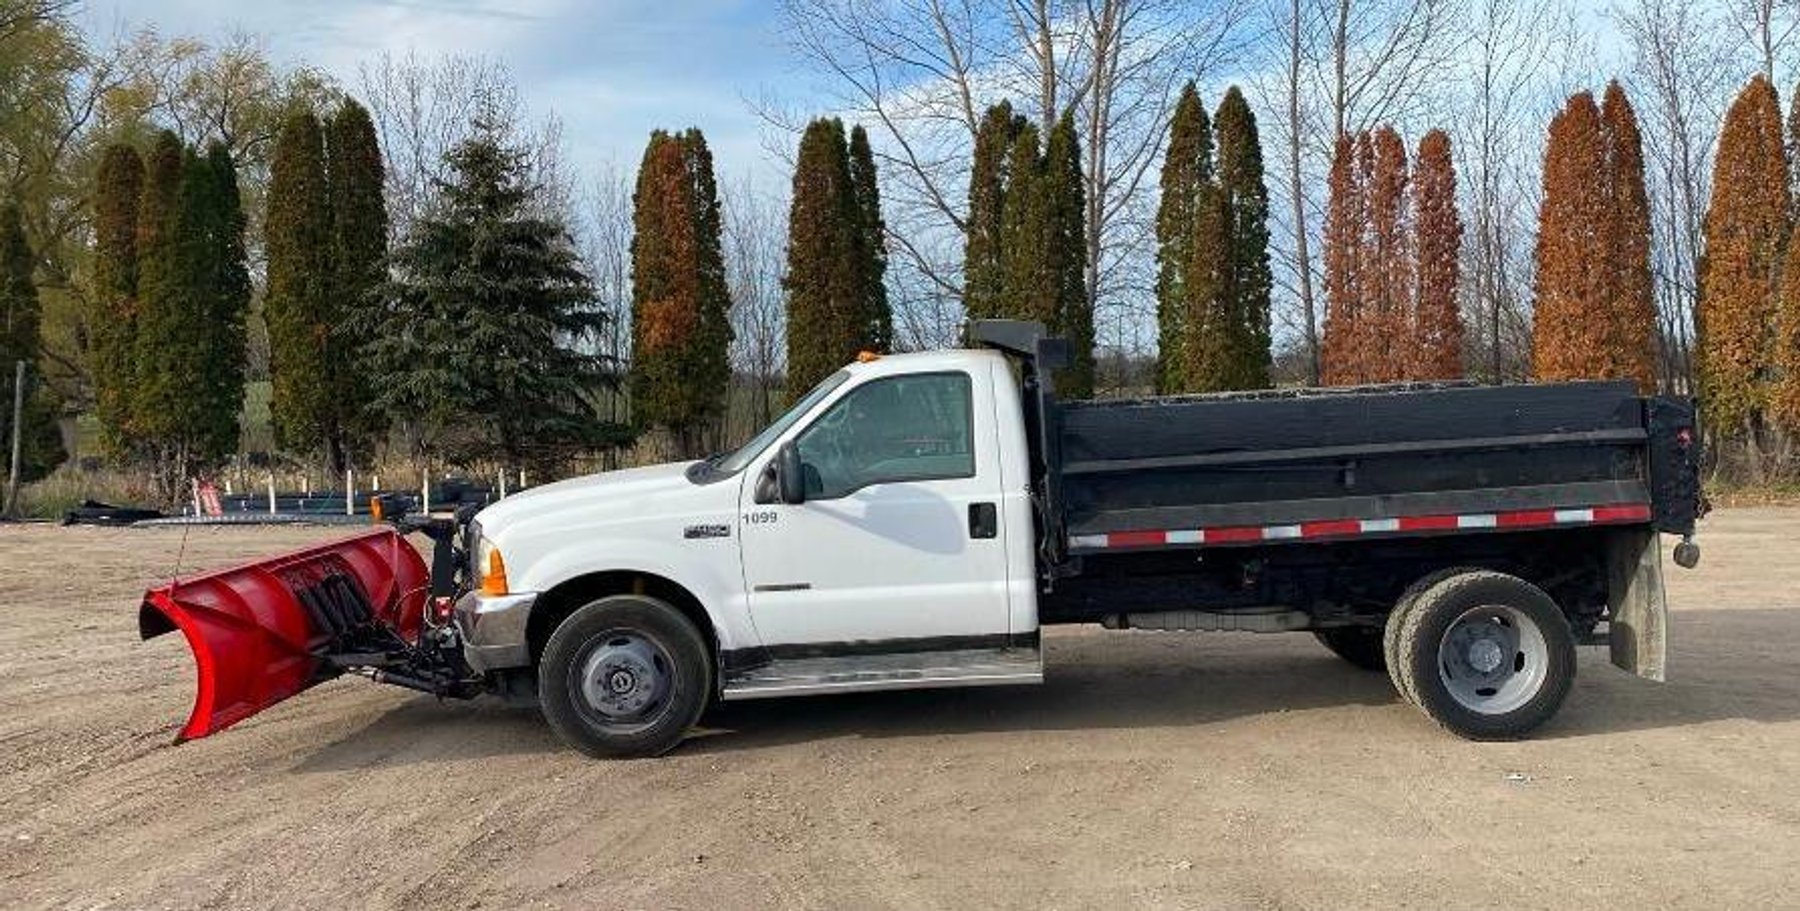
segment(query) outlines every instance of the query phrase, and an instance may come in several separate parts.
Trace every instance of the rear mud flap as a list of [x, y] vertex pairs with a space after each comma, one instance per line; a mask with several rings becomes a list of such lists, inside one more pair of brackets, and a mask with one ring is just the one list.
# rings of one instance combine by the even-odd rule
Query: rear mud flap
[[143, 640], [179, 629], [193, 653], [197, 670], [197, 692], [190, 717], [177, 736], [177, 743], [211, 735], [341, 673], [324, 655], [334, 646], [361, 640], [406, 647], [418, 643], [430, 577], [422, 556], [394, 529], [384, 528], [277, 557], [181, 579], [146, 593], [139, 610], [139, 628]]
[[1654, 529], [1647, 526], [1620, 529], [1609, 533], [1607, 547], [1610, 657], [1614, 665], [1644, 678], [1660, 682], [1666, 680], [1666, 663], [1668, 618], [1661, 563], [1662, 554], [1659, 536]]

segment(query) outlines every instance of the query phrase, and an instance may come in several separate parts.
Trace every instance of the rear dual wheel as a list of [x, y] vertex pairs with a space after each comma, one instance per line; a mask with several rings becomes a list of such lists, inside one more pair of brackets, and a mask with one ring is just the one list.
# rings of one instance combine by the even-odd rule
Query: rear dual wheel
[[1433, 579], [1396, 605], [1389, 619], [1385, 639], [1389, 673], [1401, 695], [1442, 726], [1463, 737], [1479, 740], [1517, 739], [1535, 729], [1557, 712], [1573, 684], [1576, 666], [1574, 638], [1564, 613], [1546, 593], [1522, 579], [1499, 572], [1459, 571]]

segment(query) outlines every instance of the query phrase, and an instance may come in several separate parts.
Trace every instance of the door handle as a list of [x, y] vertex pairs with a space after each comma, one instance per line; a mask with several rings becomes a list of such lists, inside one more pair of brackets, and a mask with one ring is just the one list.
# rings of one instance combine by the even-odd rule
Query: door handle
[[969, 534], [972, 539], [991, 539], [997, 537], [997, 505], [990, 502], [976, 502], [969, 505], [968, 519], [969, 525]]

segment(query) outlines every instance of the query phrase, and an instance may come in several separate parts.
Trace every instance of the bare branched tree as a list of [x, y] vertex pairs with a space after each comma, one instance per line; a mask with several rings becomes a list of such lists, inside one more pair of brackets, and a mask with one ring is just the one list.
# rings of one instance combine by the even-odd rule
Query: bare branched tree
[[784, 236], [786, 200], [761, 189], [746, 176], [727, 182], [722, 191], [723, 245], [732, 303], [731, 318], [734, 334], [731, 355], [734, 378], [746, 387], [743, 395], [732, 395], [725, 425], [728, 441], [740, 440], [772, 420], [772, 405], [780, 395], [785, 343], [785, 299], [780, 282], [785, 266]]

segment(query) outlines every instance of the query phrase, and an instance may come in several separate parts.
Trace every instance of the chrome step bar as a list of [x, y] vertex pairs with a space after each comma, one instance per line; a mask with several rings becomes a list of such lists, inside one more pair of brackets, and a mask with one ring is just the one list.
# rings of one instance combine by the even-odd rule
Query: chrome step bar
[[782, 660], [727, 680], [721, 697], [726, 701], [845, 692], [1042, 683], [1042, 651], [1033, 647], [1007, 649], [946, 651]]

